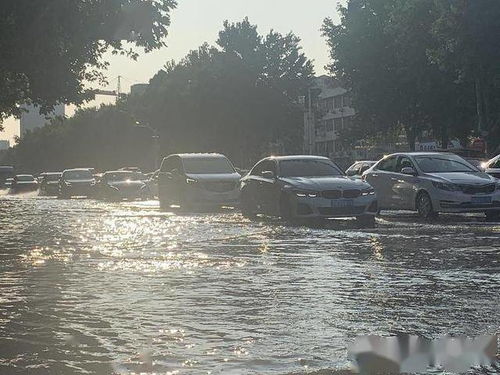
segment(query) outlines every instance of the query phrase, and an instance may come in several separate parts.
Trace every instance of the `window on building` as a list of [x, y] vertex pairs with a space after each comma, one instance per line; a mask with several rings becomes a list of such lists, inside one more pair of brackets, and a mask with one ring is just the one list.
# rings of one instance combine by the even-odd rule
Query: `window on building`
[[344, 129], [348, 129], [352, 127], [352, 118], [350, 117], [345, 117], [343, 120], [343, 127]]
[[326, 142], [317, 142], [316, 145], [316, 153], [319, 155], [324, 155], [326, 152]]
[[341, 130], [342, 126], [342, 119], [340, 118], [338, 118], [333, 120], [333, 127], [334, 131], [339, 132]]
[[327, 144], [327, 150], [328, 156], [332, 153], [334, 152], [334, 142], [332, 141], [328, 141]]
[[326, 120], [325, 122], [326, 132], [330, 132], [334, 131], [334, 123], [333, 119], [329, 119], [331, 120]]
[[336, 152], [340, 152], [343, 151], [343, 146], [341, 141], [340, 140], [336, 140], [338, 141], [335, 141], [335, 150]]
[[343, 106], [346, 107], [351, 107], [352, 105], [352, 99], [350, 95], [349, 94], [345, 94], [347, 95], [344, 95], [343, 100]]
[[342, 106], [342, 95], [339, 95], [334, 97], [334, 108], [341, 108]]

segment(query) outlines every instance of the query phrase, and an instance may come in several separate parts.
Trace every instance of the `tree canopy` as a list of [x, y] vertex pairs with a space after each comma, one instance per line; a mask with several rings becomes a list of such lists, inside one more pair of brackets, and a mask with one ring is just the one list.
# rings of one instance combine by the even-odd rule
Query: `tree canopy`
[[[476, 130], [476, 118], [475, 101], [481, 102], [476, 93], [478, 87], [474, 73], [482, 60], [489, 68], [487, 77], [491, 78], [499, 58], [479, 46], [486, 44], [494, 51], [498, 49], [499, 42], [494, 32], [500, 24], [500, 17], [495, 16], [500, 9], [500, 3], [493, 1], [477, 2], [466, 0], [349, 0], [346, 6], [340, 6], [341, 22], [335, 25], [331, 19], [326, 19], [323, 26], [323, 33], [329, 44], [332, 62], [329, 67], [332, 73], [342, 80], [352, 92], [354, 105], [358, 114], [353, 136], [357, 138], [369, 135], [376, 135], [399, 128], [405, 129], [410, 147], [414, 147], [416, 137], [424, 131], [431, 132], [446, 145], [451, 136], [464, 140]], [[486, 18], [479, 17], [480, 7], [484, 13], [490, 5], [492, 14]], [[468, 8], [476, 8], [476, 16], [466, 15]], [[474, 48], [468, 48], [480, 40], [479, 45]], [[486, 79], [491, 87], [494, 81]], [[485, 25], [480, 24], [487, 20]]]
[[[116, 54], [123, 54], [133, 58], [137, 57], [137, 51], [130, 47], [139, 47], [148, 52], [164, 45], [164, 41], [170, 21], [169, 13], [176, 6], [176, 0], [154, 0], [150, 1], [136, 0], [97, 0], [93, 1], [79, 0], [55, 0], [49, 1], [29, 0], [2, 1], [0, 16], [0, 121], [7, 116], [20, 114], [18, 105], [29, 101], [40, 106], [44, 111], [50, 109], [55, 103], [79, 103], [93, 96], [88, 84], [94, 82], [102, 83], [104, 79], [103, 71], [109, 64], [101, 59], [106, 51], [111, 51]], [[127, 41], [133, 44], [123, 43]]]

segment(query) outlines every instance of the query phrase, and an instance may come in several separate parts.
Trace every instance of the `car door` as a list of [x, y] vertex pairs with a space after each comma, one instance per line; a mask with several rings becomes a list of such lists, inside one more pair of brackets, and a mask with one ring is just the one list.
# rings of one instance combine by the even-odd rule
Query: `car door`
[[[262, 199], [262, 205], [264, 212], [273, 215], [277, 214], [279, 210], [279, 199], [276, 199], [277, 191], [277, 164], [275, 160], [266, 160], [263, 166], [263, 169], [261, 173], [260, 180]], [[272, 176], [268, 173], [271, 172]]]
[[264, 201], [263, 190], [264, 186], [262, 180], [262, 172], [268, 167], [267, 160], [262, 160], [254, 166], [247, 176], [243, 179], [245, 194], [247, 194], [254, 204], [259, 212], [263, 212]]
[[417, 189], [416, 185], [418, 181], [418, 176], [401, 173], [404, 168], [411, 168], [416, 172], [417, 170], [412, 160], [408, 156], [402, 155], [398, 158], [395, 172], [393, 173], [391, 178], [392, 182], [392, 199], [394, 208], [401, 209], [413, 209], [414, 207], [415, 196]]
[[366, 175], [366, 181], [376, 190], [378, 202], [380, 208], [385, 209], [392, 208], [393, 206], [392, 176], [395, 170], [398, 156], [396, 154], [385, 158], [376, 164], [374, 168]]
[[180, 203], [180, 193], [181, 189], [180, 184], [181, 174], [183, 169], [180, 159], [177, 155], [173, 155], [166, 158], [162, 163], [159, 181], [159, 194], [163, 199], [168, 201], [172, 203]]

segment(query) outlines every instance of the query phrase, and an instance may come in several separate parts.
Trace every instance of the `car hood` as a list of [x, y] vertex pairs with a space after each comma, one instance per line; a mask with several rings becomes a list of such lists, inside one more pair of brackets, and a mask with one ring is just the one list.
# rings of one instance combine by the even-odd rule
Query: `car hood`
[[458, 184], [462, 184], [481, 185], [495, 182], [495, 178], [485, 173], [481, 172], [474, 172], [470, 173], [462, 172], [457, 172], [453, 173], [428, 173], [424, 175], [444, 182]]
[[354, 179], [344, 176], [334, 176], [330, 177], [291, 177], [285, 178], [281, 177], [280, 180], [286, 184], [290, 185], [294, 188], [314, 191], [333, 190], [360, 189], [365, 189], [370, 188], [370, 185], [362, 181], [363, 180]]
[[137, 187], [137, 188], [141, 187], [145, 185], [145, 183], [141, 181], [118, 181], [114, 182], [108, 182], [108, 185], [114, 187], [119, 188], [117, 189], [124, 188], [128, 188]]
[[186, 177], [189, 178], [196, 180], [200, 182], [237, 182], [241, 179], [241, 175], [237, 173], [229, 173], [227, 174], [186, 174]]

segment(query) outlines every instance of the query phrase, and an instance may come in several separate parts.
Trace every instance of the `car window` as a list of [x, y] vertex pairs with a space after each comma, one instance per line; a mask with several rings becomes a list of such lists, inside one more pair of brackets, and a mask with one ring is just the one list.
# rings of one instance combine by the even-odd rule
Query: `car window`
[[182, 164], [180, 161], [180, 158], [176, 156], [171, 156], [163, 160], [161, 167], [161, 171], [164, 172], [170, 172], [175, 169], [179, 170], [177, 171], [183, 171]]
[[494, 162], [488, 167], [491, 168], [500, 169], [500, 158], [499, 158]]
[[398, 161], [396, 169], [396, 172], [400, 173], [401, 172], [403, 168], [411, 168], [415, 169], [413, 162], [407, 157], [405, 156], [401, 156]]
[[285, 160], [280, 162], [280, 176], [285, 177], [310, 177], [333, 176], [340, 176], [344, 174], [334, 163], [326, 159], [302, 159], [300, 160]]
[[262, 172], [267, 171], [271, 171], [276, 174], [276, 166], [274, 161], [270, 160], [264, 160], [257, 164], [252, 170], [251, 175], [256, 176], [262, 176]]
[[362, 163], [356, 163], [347, 170], [346, 173], [347, 176], [354, 176], [359, 174], [362, 166]]
[[224, 157], [190, 157], [188, 158], [184, 158], [182, 162], [186, 173], [197, 174], [230, 174], [236, 172], [228, 159]]
[[417, 163], [422, 171], [426, 173], [446, 173], [469, 172], [479, 172], [476, 168], [460, 157], [453, 155], [440, 155], [436, 156], [427, 155], [423, 156], [418, 156], [415, 158]]
[[392, 156], [386, 158], [379, 162], [378, 166], [377, 164], [377, 169], [383, 171], [393, 172], [396, 171], [397, 156]]

